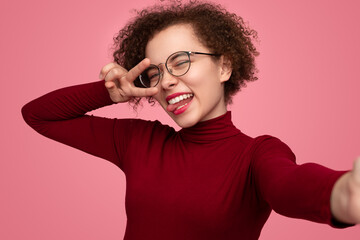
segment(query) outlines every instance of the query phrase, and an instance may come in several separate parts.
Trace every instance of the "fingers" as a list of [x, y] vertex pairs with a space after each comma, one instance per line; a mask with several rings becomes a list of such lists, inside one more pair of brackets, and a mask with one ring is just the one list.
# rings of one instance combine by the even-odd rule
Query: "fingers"
[[360, 184], [360, 157], [358, 157], [357, 160], [355, 160], [353, 167], [353, 172], [355, 180]]
[[128, 72], [126, 76], [126, 80], [130, 81], [128, 82], [133, 82], [145, 69], [149, 67], [150, 63], [150, 60], [146, 58], [145, 58]]
[[109, 81], [105, 81], [105, 87], [108, 89], [116, 88], [116, 86], [114, 82]]
[[135, 88], [131, 88], [131, 94], [132, 96], [141, 97], [147, 97], [154, 96], [158, 91], [159, 90], [155, 87], [149, 88], [141, 88], [133, 87]]
[[119, 91], [115, 84], [116, 83], [110, 82], [105, 82], [105, 87], [107, 88], [109, 95], [113, 102], [125, 102], [129, 100], [131, 98], [129, 97], [123, 96]]
[[128, 72], [128, 71], [120, 66], [119, 66], [111, 68], [108, 72], [107, 70], [106, 74], [103, 79], [104, 79], [106, 83], [105, 86], [112, 86], [112, 84], [116, 85], [116, 87], [120, 88], [120, 84], [119, 82]]
[[131, 96], [142, 97], [147, 97], [155, 95], [157, 93], [158, 89], [154, 87], [152, 88], [138, 88], [136, 87], [132, 84], [135, 79], [147, 68], [148, 68], [150, 64], [150, 60], [146, 58], [145, 58], [128, 72], [124, 77], [124, 81], [131, 83], [133, 87], [129, 88]]
[[121, 68], [125, 70], [126, 72], [126, 70], [116, 63], [112, 62], [110, 63], [109, 63], [102, 68], [99, 75], [99, 79], [104, 79], [106, 76], [112, 69], [117, 68]]
[[115, 102], [123, 102], [128, 100], [133, 97], [148, 97], [152, 96], [156, 94], [158, 90], [157, 88], [139, 88], [135, 86], [133, 82], [137, 79], [140, 74], [150, 65], [150, 60], [146, 58], [139, 63], [134, 67], [128, 71], [124, 68], [116, 63], [110, 63], [104, 66], [101, 70], [99, 77], [105, 80], [105, 85], [110, 95], [111, 99]]
[[122, 74], [123, 74], [127, 73], [126, 80], [132, 82], [150, 65], [150, 60], [146, 58], [145, 58], [129, 71], [128, 71], [117, 63], [112, 62], [106, 65], [101, 69], [99, 77], [100, 79], [104, 79], [111, 71], [116, 69], [115, 75], [119, 75], [120, 78]]

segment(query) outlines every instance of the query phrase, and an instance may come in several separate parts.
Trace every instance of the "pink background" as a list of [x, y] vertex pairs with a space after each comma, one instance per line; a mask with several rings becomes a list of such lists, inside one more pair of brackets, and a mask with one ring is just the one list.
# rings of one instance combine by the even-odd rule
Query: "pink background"
[[[2, 0], [0, 4], [0, 25], [1, 29], [0, 48], [2, 87], [0, 98], [2, 116], [1, 120], [0, 203], [0, 239], [47, 239], [122, 239], [126, 222], [124, 203], [125, 177], [115, 165], [40, 136], [25, 124], [19, 111], [25, 103], [54, 89], [76, 84], [97, 81], [100, 68], [111, 60], [112, 37], [132, 15], [130, 10], [153, 4], [154, 0], [117, 1], [113, 0], [90, 1]], [[258, 60], [259, 80], [253, 83], [237, 95], [231, 108], [235, 125], [250, 136], [272, 134], [286, 142], [296, 154], [299, 163], [312, 161], [337, 169], [350, 169], [353, 161], [360, 153], [359, 135], [360, 49], [359, 4], [357, 0], [336, 1], [318, 0], [286, 1], [250, 0], [218, 0], [228, 9], [242, 16], [258, 31], [260, 40], [258, 47], [261, 53]], [[343, 230], [332, 229], [328, 226], [300, 220], [286, 218], [273, 213], [265, 226], [260, 239], [359, 239], [360, 230], [358, 226]], [[136, 117], [136, 114], [124, 103], [98, 110], [94, 114], [112, 117]], [[146, 104], [137, 116], [148, 120], [158, 118], [165, 123], [175, 125], [159, 106], [150, 107]]]

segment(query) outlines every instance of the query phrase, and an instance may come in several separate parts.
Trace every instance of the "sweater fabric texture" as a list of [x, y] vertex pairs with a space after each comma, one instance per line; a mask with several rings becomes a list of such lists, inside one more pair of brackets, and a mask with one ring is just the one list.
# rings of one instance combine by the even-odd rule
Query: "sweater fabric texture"
[[330, 210], [330, 197], [333, 185], [344, 172], [332, 170], [314, 163], [296, 164], [295, 156], [289, 147], [279, 139], [268, 135], [252, 138], [243, 133], [234, 126], [231, 120], [231, 112], [210, 120], [199, 122], [195, 126], [178, 131], [157, 121], [148, 121], [137, 119], [115, 119], [86, 115], [91, 110], [113, 104], [104, 85], [104, 80], [65, 88], [54, 91], [32, 101], [24, 106], [22, 110], [25, 121], [40, 134], [112, 162], [122, 170], [126, 177], [126, 200], [127, 223], [124, 240], [152, 239], [181, 240], [186, 239], [203, 240], [222, 239], [257, 239], [272, 209], [285, 216], [329, 224], [334, 227], [347, 227], [332, 218]]

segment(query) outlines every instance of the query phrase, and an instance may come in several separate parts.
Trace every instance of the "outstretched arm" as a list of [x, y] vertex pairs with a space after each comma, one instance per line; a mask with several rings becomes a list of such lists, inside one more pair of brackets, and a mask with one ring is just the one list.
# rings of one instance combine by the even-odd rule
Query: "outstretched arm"
[[[355, 223], [360, 223], [352, 218], [345, 218], [344, 212], [355, 212], [355, 207], [350, 208], [348, 204], [353, 200], [353, 206], [358, 202], [357, 213], [357, 219], [359, 219], [359, 186], [357, 189], [357, 197], [349, 198], [349, 189], [354, 193], [355, 186], [351, 188], [346, 189], [352, 181], [347, 180], [352, 173], [345, 171], [336, 171], [325, 167], [315, 163], [305, 163], [299, 165], [295, 163], [295, 156], [289, 147], [278, 139], [270, 136], [261, 136], [256, 139], [256, 147], [253, 162], [254, 181], [260, 194], [273, 210], [282, 215], [294, 218], [299, 218], [321, 223], [325, 223], [337, 228], [341, 228], [350, 226]], [[332, 205], [337, 205], [334, 212]], [[352, 171], [359, 172], [359, 169]], [[358, 187], [360, 181], [358, 179]]]
[[339, 221], [351, 224], [360, 224], [360, 156], [354, 163], [353, 169], [349, 172], [340, 177], [335, 184], [332, 191], [331, 198], [331, 210], [334, 217]]

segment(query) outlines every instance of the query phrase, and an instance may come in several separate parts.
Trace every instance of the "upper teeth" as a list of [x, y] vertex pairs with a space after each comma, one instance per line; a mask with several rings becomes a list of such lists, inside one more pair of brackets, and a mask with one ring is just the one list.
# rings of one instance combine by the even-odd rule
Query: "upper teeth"
[[182, 94], [184, 95], [180, 95], [174, 98], [173, 98], [168, 101], [169, 104], [174, 104], [179, 102], [185, 99], [189, 98], [193, 96], [193, 94]]

